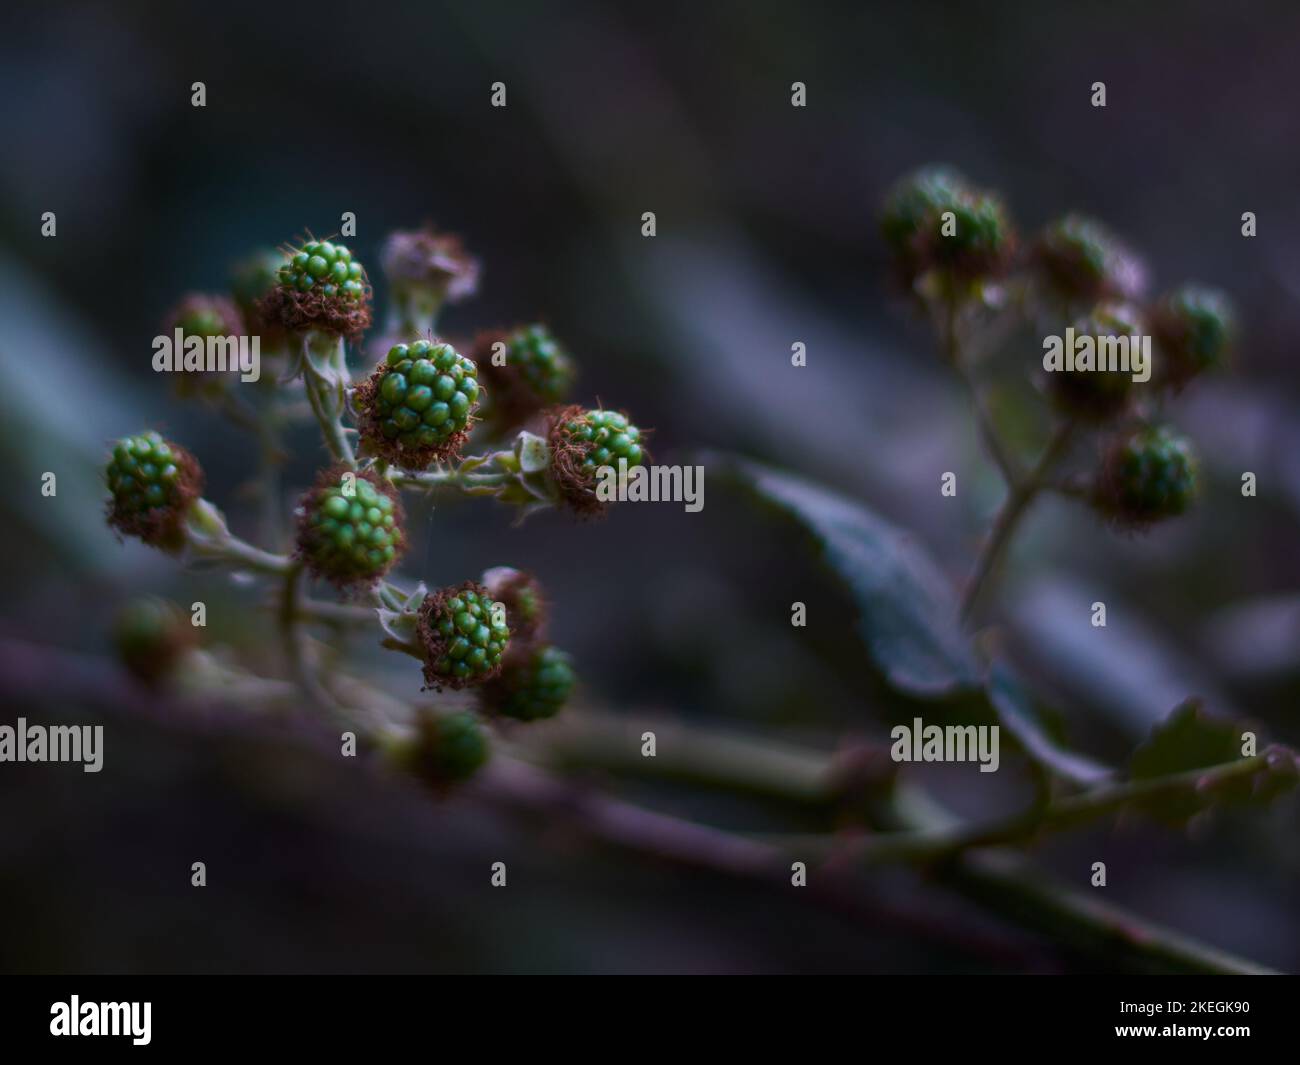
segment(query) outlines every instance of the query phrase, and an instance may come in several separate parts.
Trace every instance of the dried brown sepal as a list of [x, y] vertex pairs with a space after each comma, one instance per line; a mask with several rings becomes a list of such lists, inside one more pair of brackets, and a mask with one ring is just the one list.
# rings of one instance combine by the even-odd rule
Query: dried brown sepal
[[169, 441], [174, 464], [179, 472], [172, 485], [175, 498], [167, 505], [150, 508], [142, 512], [125, 512], [119, 509], [116, 498], [110, 498], [107, 504], [106, 518], [108, 525], [121, 535], [138, 537], [143, 543], [172, 554], [179, 553], [186, 543], [185, 519], [190, 506], [203, 495], [204, 475], [198, 462], [188, 450]]
[[257, 312], [266, 321], [279, 324], [288, 331], [297, 334], [315, 330], [355, 340], [370, 327], [372, 317], [370, 304], [371, 290], [368, 284], [361, 299], [349, 300], [337, 295], [327, 296], [314, 289], [303, 292], [278, 284], [257, 303]]
[[491, 598], [488, 589], [476, 581], [468, 580], [459, 585], [449, 586], [427, 594], [421, 604], [417, 618], [417, 636], [424, 654], [423, 675], [425, 683], [424, 690], [432, 689], [440, 692], [447, 688], [455, 690], [482, 685], [497, 678], [501, 674], [502, 664], [498, 663], [494, 668], [470, 678], [461, 678], [440, 673], [434, 669], [434, 664], [447, 653], [447, 642], [436, 627], [437, 620], [443, 615], [447, 601], [469, 591], [483, 598]]

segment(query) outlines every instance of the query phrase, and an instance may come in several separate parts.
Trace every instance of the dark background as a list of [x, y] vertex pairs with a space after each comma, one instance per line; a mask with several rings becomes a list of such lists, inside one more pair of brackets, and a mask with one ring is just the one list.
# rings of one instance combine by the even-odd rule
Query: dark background
[[[0, 962], [6, 970], [1069, 970], [1088, 966], [1062, 949], [992, 920], [900, 870], [872, 878], [881, 911], [849, 916], [790, 901], [789, 894], [601, 852], [457, 800], [438, 806], [401, 782], [357, 777], [302, 737], [176, 717], [130, 688], [104, 656], [113, 611], [140, 590], [209, 603], [208, 642], [273, 671], [256, 593], [116, 541], [99, 522], [98, 466], [108, 440], [153, 424], [196, 452], [236, 529], [251, 534], [255, 515], [239, 501], [256, 446], [208, 411], [180, 403], [148, 364], [160, 316], [182, 291], [220, 289], [241, 255], [358, 216], [357, 255], [373, 266], [385, 232], [429, 220], [460, 233], [485, 266], [480, 296], [446, 313], [449, 334], [542, 316], [581, 362], [580, 399], [628, 409], [671, 463], [704, 446], [741, 451], [820, 477], [912, 529], [958, 580], [999, 497], [959, 391], [888, 288], [875, 211], [891, 181], [918, 164], [946, 160], [1003, 194], [1026, 232], [1071, 208], [1102, 216], [1144, 252], [1159, 289], [1190, 278], [1223, 287], [1236, 299], [1245, 333], [1234, 367], [1189, 391], [1172, 413], [1204, 453], [1207, 492], [1197, 513], [1144, 539], [1118, 539], [1073, 504], [1049, 503], [1024, 532], [998, 606], [1013, 655], [1062, 699], [1076, 744], [1117, 762], [1186, 694], [1261, 722], [1268, 737], [1299, 743], [1300, 412], [1297, 408], [1300, 153], [1295, 134], [1300, 11], [1290, 4], [1011, 5], [563, 4], [229, 4], [52, 4], [6, 10], [0, 22], [0, 431], [9, 478], [2, 510], [6, 711], [112, 721], [106, 771], [0, 765]], [[852, 608], [788, 528], [709, 481], [704, 512], [626, 506], [598, 525], [546, 514], [518, 530], [491, 504], [413, 507], [414, 544], [402, 572], [445, 584], [505, 562], [536, 570], [558, 605], [555, 638], [576, 656], [589, 702], [622, 714], [671, 713], [830, 747], [847, 735], [881, 738], [892, 711], [874, 704], [865, 660], [848, 635]], [[1079, 832], [1044, 849], [1043, 864], [1080, 886], [1098, 856], [1112, 868], [1108, 898], [1281, 969], [1300, 967], [1300, 855], [1293, 802], [1221, 821], [1194, 840], [1137, 822]], [[659, 797], [679, 812], [751, 829], [754, 813], [685, 791]], [[323, 454], [304, 428], [287, 479], [305, 486]], [[956, 521], [932, 487], [946, 469], [968, 486]], [[482, 870], [504, 853], [513, 861], [508, 900], [488, 891]], [[415, 694], [413, 668], [377, 659], [398, 693]], [[1095, 598], [1111, 604], [1104, 636], [1079, 621]], [[982, 779], [967, 808], [996, 808], [1005, 795]], [[787, 611], [804, 600], [814, 622], [792, 639]], [[1259, 498], [1243, 502], [1236, 489], [1242, 469], [1259, 474]], [[189, 862], [202, 858], [212, 887], [189, 889]], [[58, 498], [40, 497], [43, 470], [59, 472]], [[809, 367], [790, 369], [792, 341], [808, 344]], [[808, 107], [789, 106], [793, 80], [808, 83]], [[492, 82], [506, 82], [509, 107], [489, 107]], [[39, 236], [45, 210], [58, 213], [58, 238]], [[190, 107], [190, 84], [206, 82], [207, 108]], [[645, 210], [657, 212], [659, 236], [639, 236]], [[1257, 213], [1259, 237], [1240, 236], [1245, 210]], [[1107, 83], [1108, 107], [1089, 106], [1096, 80]], [[47, 648], [75, 650], [81, 676]]]

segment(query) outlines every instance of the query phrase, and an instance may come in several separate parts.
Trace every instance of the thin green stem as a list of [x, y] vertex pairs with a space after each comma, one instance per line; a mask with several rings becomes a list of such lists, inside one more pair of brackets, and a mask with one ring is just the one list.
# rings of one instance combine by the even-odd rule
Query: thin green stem
[[[301, 353], [304, 388], [308, 402], [320, 427], [325, 444], [334, 460], [355, 468], [356, 460], [348, 434], [342, 422], [348, 376], [343, 338], [309, 332], [303, 335]], [[323, 371], [317, 367], [314, 357], [321, 359], [326, 367]]]
[[959, 614], [964, 621], [969, 620], [982, 590], [995, 568], [1029, 506], [1047, 486], [1047, 477], [1068, 448], [1075, 430], [1075, 422], [1067, 421], [1058, 426], [1036, 465], [1023, 480], [1009, 488], [1007, 497], [995, 518], [993, 525], [967, 582]]

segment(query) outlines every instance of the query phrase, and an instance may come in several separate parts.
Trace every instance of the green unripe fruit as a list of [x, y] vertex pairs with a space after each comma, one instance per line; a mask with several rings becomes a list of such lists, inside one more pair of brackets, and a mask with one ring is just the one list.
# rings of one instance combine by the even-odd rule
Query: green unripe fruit
[[[1047, 387], [1054, 405], [1064, 413], [1092, 422], [1106, 421], [1122, 413], [1131, 401], [1134, 383], [1131, 370], [1063, 369], [1047, 372]], [[1112, 338], [1128, 337], [1130, 346], [1138, 343], [1143, 330], [1142, 319], [1133, 307], [1123, 304], [1102, 304], [1073, 325], [1075, 338], [1092, 337], [1094, 352], [1094, 366], [1099, 364], [1102, 340], [1109, 344]]]
[[1094, 493], [1094, 505], [1118, 525], [1133, 528], [1140, 528], [1157, 521], [1184, 513], [1195, 499], [1198, 489], [1198, 464], [1194, 449], [1189, 440], [1164, 427], [1145, 427], [1120, 437], [1107, 450]]
[[1038, 238], [1034, 250], [1034, 264], [1050, 290], [1069, 304], [1090, 305], [1103, 300], [1134, 300], [1141, 297], [1146, 287], [1146, 271], [1139, 259], [1102, 224], [1083, 216], [1071, 214], [1049, 225]]
[[281, 325], [292, 332], [320, 331], [337, 335], [356, 336], [371, 324], [370, 291], [363, 267], [353, 259], [349, 248], [327, 241], [310, 241], [298, 248], [286, 250], [276, 272], [275, 283], [257, 304], [257, 313], [266, 320]]
[[579, 513], [594, 514], [603, 511], [607, 504], [599, 499], [596, 490], [599, 468], [609, 467], [617, 471], [623, 462], [629, 470], [645, 462], [644, 432], [630, 422], [625, 413], [600, 409], [584, 409], [577, 405], [550, 410], [548, 440], [551, 453], [551, 475], [563, 499]]
[[505, 666], [500, 677], [484, 690], [484, 703], [491, 711], [522, 721], [533, 721], [552, 717], [563, 707], [577, 682], [569, 656], [550, 644], [531, 649], [521, 660], [512, 660]]
[[483, 573], [482, 583], [492, 598], [504, 604], [512, 638], [516, 647], [534, 640], [545, 631], [547, 619], [547, 603], [540, 583], [533, 575], [510, 567], [491, 568]]
[[190, 506], [201, 494], [203, 478], [197, 462], [189, 452], [152, 431], [117, 441], [104, 473], [110, 493], [107, 515], [108, 524], [124, 535], [138, 536], [145, 543], [171, 551], [179, 550], [184, 541], [184, 520]]
[[458, 454], [465, 441], [479, 394], [476, 364], [460, 355], [449, 343], [422, 341], [394, 346], [370, 379], [356, 390], [355, 403], [360, 416], [360, 433], [367, 451], [406, 469], [424, 469], [434, 461], [443, 461]]
[[186, 296], [167, 315], [165, 326], [169, 333], [179, 327], [184, 336], [213, 337], [236, 336], [243, 334], [244, 324], [239, 308], [230, 300], [224, 297], [199, 293], [193, 293]]
[[1200, 372], [1221, 366], [1229, 356], [1236, 334], [1236, 317], [1230, 300], [1223, 292], [1187, 284], [1164, 296], [1153, 311], [1152, 322], [1157, 350], [1157, 364], [1162, 380], [1179, 389]]
[[502, 430], [521, 424], [544, 407], [566, 400], [577, 375], [576, 364], [544, 325], [534, 324], [509, 330], [482, 333], [475, 339], [474, 355], [490, 388], [491, 404], [489, 415]]
[[1015, 234], [1003, 205], [997, 197], [973, 189], [957, 171], [947, 167], [931, 165], [901, 179], [888, 195], [881, 216], [881, 232], [895, 259], [896, 268], [905, 284], [911, 285], [920, 275], [936, 267], [959, 279], [999, 273], [1008, 263], [1015, 246]]
[[171, 673], [188, 652], [198, 644], [195, 628], [179, 608], [167, 601], [154, 598], [141, 598], [130, 601], [118, 611], [113, 623], [112, 640], [118, 658], [132, 675], [147, 684], [155, 684]]
[[425, 659], [424, 672], [426, 687], [456, 689], [480, 684], [498, 675], [510, 642], [510, 631], [504, 604], [494, 601], [484, 586], [471, 581], [457, 587], [445, 588], [426, 596], [419, 611], [417, 628]]
[[344, 465], [322, 472], [313, 488], [304, 495], [298, 506], [298, 554], [312, 574], [342, 587], [371, 585], [390, 571], [405, 550], [404, 514], [398, 495], [391, 485], [370, 471], [354, 471]]
[[478, 718], [473, 712], [461, 711], [448, 714], [423, 713], [417, 722], [415, 735], [410, 743], [399, 749], [398, 764], [438, 790], [444, 790], [471, 778], [488, 760], [490, 751], [487, 736]]

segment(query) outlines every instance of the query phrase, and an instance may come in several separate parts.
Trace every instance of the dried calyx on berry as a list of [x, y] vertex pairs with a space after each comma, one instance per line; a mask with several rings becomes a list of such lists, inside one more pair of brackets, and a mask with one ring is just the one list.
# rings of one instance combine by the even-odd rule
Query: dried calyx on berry
[[411, 344], [397, 344], [373, 375], [355, 391], [354, 404], [359, 414], [361, 439], [368, 452], [403, 468], [418, 470], [458, 455], [465, 441], [480, 394], [475, 363], [459, 354], [451, 345], [440, 341], [418, 340]]
[[1090, 305], [1105, 300], [1138, 300], [1146, 290], [1147, 272], [1140, 259], [1102, 224], [1085, 216], [1070, 214], [1047, 226], [1035, 241], [1032, 258], [1039, 276], [1049, 290], [1068, 305]]
[[414, 736], [394, 749], [394, 759], [400, 767], [439, 791], [446, 790], [469, 779], [487, 762], [490, 752], [488, 738], [477, 715], [469, 710], [443, 714], [424, 712], [416, 719]]
[[1229, 356], [1236, 334], [1236, 320], [1230, 299], [1220, 291], [1192, 285], [1185, 285], [1163, 296], [1152, 310], [1151, 317], [1161, 381], [1179, 389], [1201, 372], [1219, 367]]
[[566, 351], [543, 324], [534, 324], [507, 330], [497, 330], [480, 333], [474, 343], [474, 357], [490, 390], [490, 403], [486, 416], [500, 429], [505, 430], [522, 424], [543, 408], [566, 400], [577, 375], [576, 366]]
[[196, 629], [178, 607], [165, 600], [148, 597], [132, 600], [123, 606], [114, 619], [112, 634], [114, 648], [120, 661], [133, 676], [147, 685], [157, 684], [172, 672], [185, 656], [198, 645]]
[[[1126, 410], [1132, 398], [1133, 374], [1122, 370], [1105, 370], [1082, 368], [1062, 368], [1046, 374], [1048, 391], [1055, 406], [1064, 413], [1089, 422], [1103, 422], [1118, 416]], [[1136, 345], [1143, 330], [1142, 318], [1130, 304], [1106, 303], [1098, 306], [1073, 324], [1074, 338], [1091, 338], [1095, 366], [1103, 345], [1109, 350], [1113, 339], [1127, 337], [1130, 350]]]
[[257, 304], [258, 312], [264, 320], [277, 323], [290, 332], [297, 333], [316, 331], [338, 336], [357, 337], [369, 327], [371, 320], [370, 300], [371, 292], [364, 268], [355, 260], [346, 246], [328, 241], [310, 240], [297, 249], [289, 249], [277, 272], [277, 282]]
[[440, 690], [444, 688], [458, 689], [481, 684], [497, 676], [510, 643], [508, 616], [504, 605], [494, 601], [484, 586], [471, 580], [461, 585], [443, 588], [426, 596], [418, 611], [417, 632], [424, 659], [424, 675], [426, 687]]
[[321, 472], [313, 488], [304, 495], [297, 506], [297, 554], [312, 575], [331, 582], [341, 589], [368, 587], [385, 575], [405, 551], [404, 512], [395, 488], [371, 471], [355, 471], [343, 464]]
[[172, 552], [179, 551], [185, 541], [184, 522], [190, 507], [202, 494], [203, 476], [197, 461], [187, 450], [166, 440], [154, 430], [117, 441], [106, 469], [106, 479], [110, 494], [107, 510], [107, 523], [121, 534], [137, 537], [147, 544]]
[[928, 166], [901, 179], [888, 194], [881, 217], [881, 232], [894, 257], [896, 268], [903, 282], [910, 288], [920, 276], [934, 269], [960, 281], [1002, 273], [1010, 263], [1016, 246], [1015, 232], [1000, 198], [973, 188], [958, 171], [946, 166]]
[[513, 646], [521, 648], [526, 643], [531, 643], [545, 632], [547, 617], [547, 605], [540, 583], [532, 574], [509, 567], [494, 567], [483, 574], [482, 583], [491, 599], [504, 604]]
[[1165, 427], [1145, 426], [1118, 436], [1106, 450], [1093, 493], [1092, 504], [1116, 525], [1133, 529], [1141, 528], [1160, 520], [1182, 514], [1194, 502], [1198, 489], [1198, 464], [1193, 446], [1188, 439]]
[[552, 717], [562, 708], [572, 692], [576, 679], [569, 656], [552, 645], [539, 645], [530, 648], [525, 655], [511, 658], [505, 665], [499, 677], [485, 686], [482, 693], [483, 705], [490, 712], [522, 721], [533, 721]]
[[444, 303], [454, 303], [473, 295], [477, 290], [480, 263], [465, 251], [459, 237], [426, 227], [420, 230], [394, 232], [388, 237], [381, 254], [382, 269], [391, 286], [394, 306], [389, 328], [396, 331], [421, 332], [433, 329], [438, 311]]
[[564, 502], [581, 514], [602, 514], [608, 505], [599, 498], [596, 490], [599, 468], [608, 466], [617, 470], [622, 462], [629, 469], [642, 464], [646, 457], [643, 442], [644, 432], [630, 422], [626, 414], [602, 409], [585, 409], [577, 405], [552, 409], [548, 419], [548, 442], [551, 459], [551, 476]]

